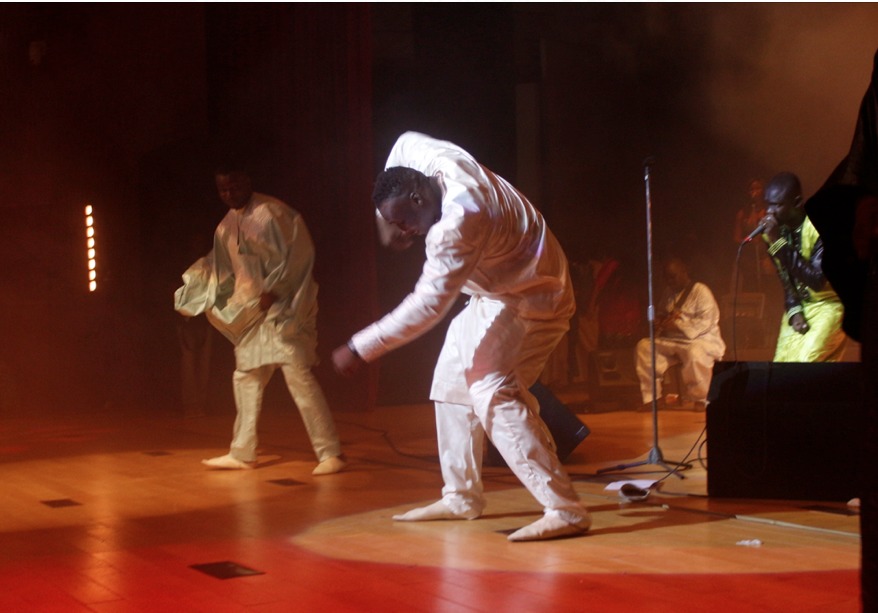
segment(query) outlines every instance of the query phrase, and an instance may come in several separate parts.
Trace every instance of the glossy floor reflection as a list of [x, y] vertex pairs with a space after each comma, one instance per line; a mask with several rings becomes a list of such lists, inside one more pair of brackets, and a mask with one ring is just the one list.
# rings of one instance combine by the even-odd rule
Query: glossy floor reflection
[[[394, 523], [391, 515], [437, 499], [441, 485], [436, 456], [432, 406], [417, 405], [335, 414], [350, 468], [336, 475], [311, 477], [315, 462], [297, 414], [293, 409], [268, 407], [262, 419], [260, 465], [253, 471], [211, 471], [199, 461], [225, 451], [233, 417], [227, 414], [185, 420], [158, 407], [77, 414], [3, 417], [0, 430], [0, 611], [483, 611], [487, 612], [584, 611], [858, 611], [859, 519], [840, 502], [710, 499], [707, 495], [705, 413], [663, 410], [659, 415], [661, 448], [666, 458], [692, 462], [681, 478], [670, 475], [644, 502], [626, 503], [606, 485], [618, 480], [663, 478], [655, 466], [598, 474], [599, 470], [646, 456], [652, 446], [652, 415], [631, 410], [578, 415], [592, 432], [564, 463], [595, 520], [588, 536], [548, 542], [509, 543], [505, 534], [536, 519], [542, 511], [505, 467], [485, 468], [489, 505], [482, 519], [460, 522]], [[218, 571], [228, 579], [199, 571], [203, 565]]]

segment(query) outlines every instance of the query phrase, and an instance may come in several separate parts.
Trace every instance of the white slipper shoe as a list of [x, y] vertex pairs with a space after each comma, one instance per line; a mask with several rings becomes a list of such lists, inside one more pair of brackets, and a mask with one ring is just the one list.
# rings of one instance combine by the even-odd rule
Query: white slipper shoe
[[232, 457], [228, 454], [225, 455], [202, 460], [202, 464], [211, 468], [231, 470], [243, 470], [255, 468], [256, 462], [245, 462]]
[[312, 471], [311, 475], [318, 476], [337, 473], [344, 469], [347, 463], [341, 456], [334, 456], [321, 461]]
[[545, 515], [538, 520], [520, 529], [508, 536], [508, 540], [515, 542], [546, 540], [585, 534], [591, 526], [591, 517], [587, 514], [574, 524], [570, 523], [555, 515]]
[[391, 518], [395, 521], [413, 522], [420, 521], [453, 520], [471, 520], [476, 518], [481, 514], [473, 511], [463, 514], [457, 514], [447, 507], [442, 500], [440, 500], [427, 506], [414, 509], [402, 514], [395, 515]]

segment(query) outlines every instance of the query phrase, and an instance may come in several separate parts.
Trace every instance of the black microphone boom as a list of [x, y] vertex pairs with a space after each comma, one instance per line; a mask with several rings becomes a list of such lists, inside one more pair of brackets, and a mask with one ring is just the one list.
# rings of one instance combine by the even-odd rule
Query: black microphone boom
[[754, 230], [749, 234], [747, 238], [745, 238], [742, 244], [745, 244], [750, 242], [755, 238], [764, 232], [766, 228], [766, 224], [761, 224]]

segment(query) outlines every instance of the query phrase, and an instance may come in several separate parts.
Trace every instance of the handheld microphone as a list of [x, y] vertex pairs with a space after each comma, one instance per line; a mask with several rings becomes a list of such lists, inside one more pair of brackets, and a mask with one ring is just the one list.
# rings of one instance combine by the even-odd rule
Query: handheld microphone
[[758, 236], [763, 233], [766, 228], [766, 224], [760, 224], [757, 228], [752, 231], [744, 240], [742, 244], [748, 243]]

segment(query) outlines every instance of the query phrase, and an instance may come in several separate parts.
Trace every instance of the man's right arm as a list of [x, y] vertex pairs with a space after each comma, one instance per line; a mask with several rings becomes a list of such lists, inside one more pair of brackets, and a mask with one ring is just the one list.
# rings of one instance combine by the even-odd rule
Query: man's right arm
[[412, 292], [392, 311], [381, 319], [354, 335], [351, 340], [353, 348], [363, 360], [370, 362], [393, 350], [414, 340], [433, 328], [450, 310], [474, 267], [480, 251], [479, 246], [461, 241], [440, 247], [436, 246], [429, 249], [423, 271]]

